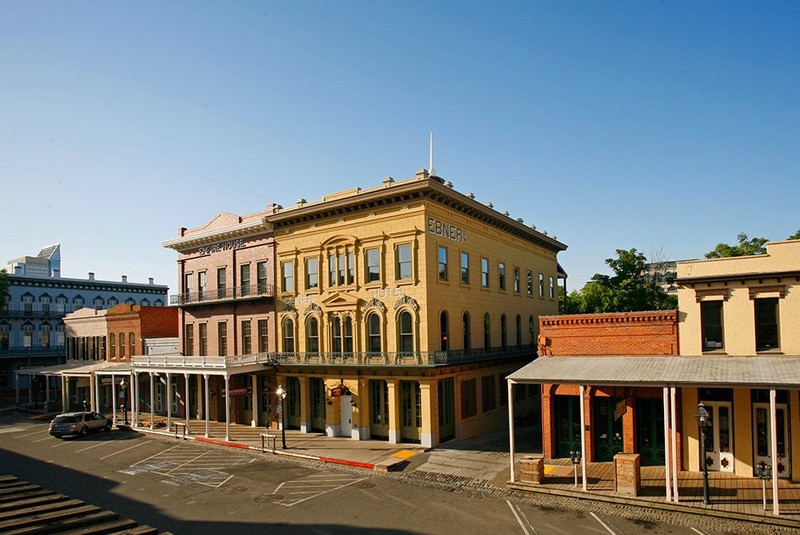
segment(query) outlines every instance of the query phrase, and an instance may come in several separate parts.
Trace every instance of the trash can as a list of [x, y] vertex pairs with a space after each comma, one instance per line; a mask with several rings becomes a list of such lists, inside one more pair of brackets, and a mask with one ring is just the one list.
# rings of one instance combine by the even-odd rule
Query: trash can
[[544, 477], [544, 460], [542, 456], [527, 456], [522, 459], [522, 471], [520, 477], [520, 482], [535, 484], [541, 484]]
[[619, 494], [631, 496], [638, 496], [640, 492], [640, 455], [635, 453], [618, 453], [614, 456], [615, 476], [615, 492]]

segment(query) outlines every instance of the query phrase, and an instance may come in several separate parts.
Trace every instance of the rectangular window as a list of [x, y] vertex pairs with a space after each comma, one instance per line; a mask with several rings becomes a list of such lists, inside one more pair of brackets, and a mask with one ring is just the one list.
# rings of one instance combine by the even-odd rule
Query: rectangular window
[[481, 259], [481, 284], [483, 288], [489, 288], [489, 260], [483, 256]]
[[346, 255], [342, 253], [338, 255], [337, 284], [341, 286], [346, 284], [345, 275], [347, 269], [346, 262]]
[[506, 282], [505, 263], [499, 261], [498, 266], [498, 280], [499, 288], [502, 292], [506, 290]]
[[258, 352], [268, 352], [268, 324], [267, 320], [258, 320]]
[[375, 248], [366, 250], [366, 283], [380, 281], [381, 279], [380, 272], [381, 274], [380, 263], [380, 253], [379, 249]]
[[294, 261], [281, 262], [282, 286], [282, 291], [289, 293], [294, 292]]
[[703, 351], [711, 351], [724, 349], [723, 327], [723, 301], [702, 301], [700, 304], [701, 318], [702, 343]]
[[518, 267], [514, 267], [514, 282], [513, 280], [514, 288], [514, 292], [516, 293], [520, 293], [521, 289], [520, 268]]
[[476, 398], [477, 398], [476, 383], [476, 379], [473, 379], [461, 382], [461, 400], [462, 418], [468, 418], [477, 415]]
[[217, 268], [217, 298], [222, 299], [226, 297], [226, 273], [227, 271], [225, 267]]
[[354, 284], [355, 280], [355, 257], [353, 253], [348, 253], [347, 258], [347, 284], [350, 285]]
[[328, 283], [331, 288], [337, 285], [337, 258], [335, 254], [328, 257], [328, 263], [329, 279]]
[[756, 351], [762, 351], [780, 348], [778, 325], [778, 298], [758, 298], [754, 300], [755, 306], [756, 332]]
[[396, 279], [409, 279], [413, 277], [411, 246], [410, 244], [402, 244], [397, 246], [395, 250], [396, 260]]
[[461, 252], [460, 259], [461, 263], [460, 267], [461, 275], [461, 283], [467, 285], [469, 284], [469, 254], [466, 252]]
[[318, 288], [318, 258], [307, 258], [305, 261], [306, 283], [306, 289], [311, 289]]
[[194, 353], [194, 330], [192, 324], [186, 324], [184, 330], [184, 340], [185, 350], [184, 354], [191, 357]]
[[268, 284], [267, 261], [262, 261], [257, 263], [257, 283], [259, 295], [268, 291]]
[[440, 246], [438, 248], [438, 276], [440, 281], [448, 281], [448, 261], [447, 254], [448, 252], [446, 247]]
[[241, 353], [245, 355], [251, 354], [252, 350], [251, 339], [251, 324], [250, 320], [243, 320], [241, 323], [241, 328], [242, 346]]
[[223, 321], [218, 323], [218, 352], [220, 356], [227, 356], [227, 323]]
[[198, 300], [205, 300], [206, 282], [206, 272], [204, 271], [199, 273], [198, 274]]
[[496, 377], [493, 375], [482, 377], [482, 406], [483, 412], [494, 410], [496, 407], [497, 402], [496, 397], [497, 394], [496, 389]]
[[200, 356], [207, 356], [207, 323], [200, 323], [198, 326], [199, 344], [199, 348], [198, 346]]
[[531, 270], [527, 270], [527, 295], [532, 297], [533, 293], [533, 274]]
[[555, 297], [555, 283], [554, 278], [553, 276], [549, 276], [549, 297], [552, 299], [556, 298]]
[[543, 297], [545, 296], [544, 283], [544, 275], [541, 273], [538, 274], [539, 292], [539, 297]]
[[250, 264], [244, 264], [240, 266], [240, 295], [244, 297], [250, 294]]

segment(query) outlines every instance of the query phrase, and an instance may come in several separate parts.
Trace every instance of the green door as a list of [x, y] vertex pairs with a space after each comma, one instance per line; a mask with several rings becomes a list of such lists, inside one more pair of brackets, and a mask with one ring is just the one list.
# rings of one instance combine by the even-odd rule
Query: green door
[[325, 432], [326, 428], [326, 395], [324, 381], [322, 378], [310, 378], [310, 392], [311, 398], [310, 402], [311, 410], [311, 430], [318, 432]]
[[388, 383], [384, 380], [369, 380], [370, 409], [370, 439], [388, 440], [389, 422], [389, 403]]
[[438, 386], [439, 438], [440, 443], [455, 439], [455, 401], [454, 378], [450, 378], [440, 380]]
[[579, 396], [554, 396], [556, 422], [555, 429], [555, 458], [569, 458], [572, 451], [581, 451], [581, 436]]
[[636, 435], [635, 439], [637, 450], [640, 455], [641, 466], [665, 465], [665, 446], [664, 427], [663, 400], [656, 398], [638, 398], [636, 406]]
[[593, 402], [593, 424], [594, 462], [605, 462], [612, 461], [615, 454], [623, 451], [623, 439], [622, 418], [615, 419], [615, 406], [622, 398], [594, 397]]

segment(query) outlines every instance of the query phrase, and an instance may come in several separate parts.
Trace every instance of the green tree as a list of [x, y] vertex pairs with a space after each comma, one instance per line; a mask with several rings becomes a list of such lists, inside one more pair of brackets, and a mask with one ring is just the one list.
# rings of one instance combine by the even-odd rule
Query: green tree
[[705, 258], [715, 258], [732, 257], [763, 254], [767, 251], [765, 245], [769, 239], [761, 237], [748, 238], [747, 234], [743, 233], [739, 233], [737, 237], [738, 241], [737, 245], [731, 245], [723, 243], [718, 243], [714, 250], [706, 253]]
[[793, 240], [800, 239], [800, 229], [786, 239], [790, 240]]
[[573, 291], [568, 298], [567, 313], [587, 313], [620, 312], [670, 309], [677, 308], [677, 298], [667, 294], [660, 284], [657, 275], [648, 269], [646, 256], [634, 248], [630, 250], [616, 249], [617, 257], [606, 259], [606, 264], [613, 270], [613, 275], [595, 274], [590, 281], [579, 291]]

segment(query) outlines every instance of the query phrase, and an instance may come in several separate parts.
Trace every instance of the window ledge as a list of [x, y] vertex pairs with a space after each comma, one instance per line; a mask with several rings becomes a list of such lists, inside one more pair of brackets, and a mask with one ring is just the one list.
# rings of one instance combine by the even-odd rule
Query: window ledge
[[705, 350], [701, 352], [703, 355], [718, 356], [727, 356], [728, 354], [726, 351], [722, 350]]
[[779, 349], [781, 348], [773, 348], [775, 349], [761, 350], [757, 350], [756, 353], [758, 355], [781, 355], [785, 354]]

